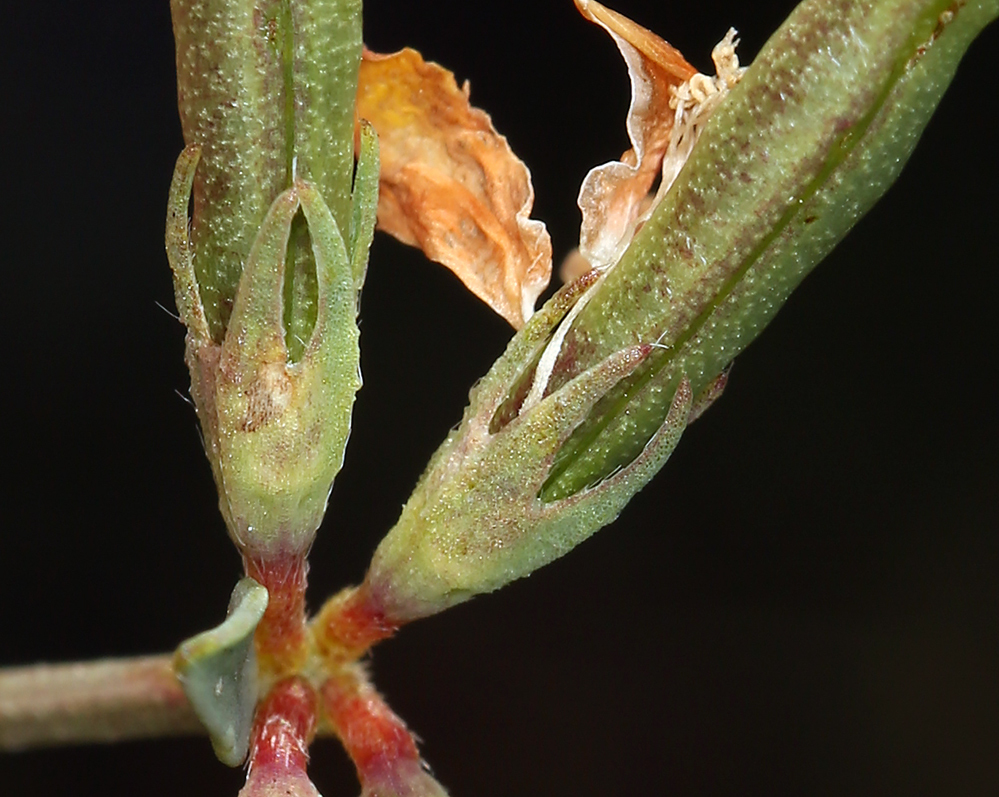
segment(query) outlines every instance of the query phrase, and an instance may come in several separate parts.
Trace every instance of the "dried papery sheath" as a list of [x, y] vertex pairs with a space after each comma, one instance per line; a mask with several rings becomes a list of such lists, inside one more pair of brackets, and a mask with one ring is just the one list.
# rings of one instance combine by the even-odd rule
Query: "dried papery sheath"
[[543, 223], [530, 218], [534, 196], [528, 169], [513, 154], [505, 138], [497, 133], [486, 113], [469, 105], [469, 85], [459, 88], [452, 74], [438, 65], [424, 61], [417, 51], [407, 49], [386, 56], [366, 51], [360, 68], [357, 115], [372, 124], [380, 137], [381, 159], [378, 227], [406, 244], [418, 246], [427, 256], [451, 269], [474, 294], [518, 329], [533, 314], [535, 302], [549, 282], [552, 264], [551, 242]]
[[[617, 160], [592, 169], [583, 181], [578, 201], [582, 216], [579, 252], [591, 267], [608, 268], [619, 260], [637, 230], [672, 183], [689, 154], [705, 119], [742, 75], [735, 53], [735, 33], [732, 29], [712, 54], [718, 76], [712, 78], [697, 72], [675, 48], [651, 32], [592, 0], [576, 0], [577, 7], [588, 20], [597, 23], [612, 36], [628, 67], [632, 96], [626, 124], [632, 148]], [[661, 182], [655, 198], [648, 194], [657, 178]]]
[[[577, 0], [577, 6], [586, 18], [599, 24], [612, 36], [628, 66], [633, 92], [626, 125], [633, 147], [618, 160], [592, 169], [583, 181], [578, 201], [582, 214], [580, 245], [563, 264], [562, 277], [568, 282], [592, 267], [605, 272], [617, 263], [635, 235], [670, 188], [686, 162], [707, 119], [745, 72], [736, 55], [736, 31], [732, 28], [711, 53], [718, 75], [712, 78], [695, 71], [671, 45], [626, 18], [590, 0]], [[523, 409], [528, 409], [543, 398], [567, 332], [599, 286], [594, 284], [561, 323], [537, 363]], [[655, 195], [648, 193], [657, 177], [660, 182]]]

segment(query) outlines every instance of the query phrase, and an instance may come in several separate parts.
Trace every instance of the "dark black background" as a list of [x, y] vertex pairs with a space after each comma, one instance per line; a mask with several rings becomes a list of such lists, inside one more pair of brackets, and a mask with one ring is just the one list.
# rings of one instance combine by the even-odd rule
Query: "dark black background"
[[[392, 705], [424, 739], [423, 752], [454, 797], [640, 794], [873, 794], [990, 795], [999, 793], [999, 511], [994, 329], [997, 290], [994, 27], [975, 44], [905, 173], [885, 199], [806, 282], [758, 342], [737, 361], [727, 394], [686, 436], [664, 471], [613, 526], [533, 577], [409, 628], [377, 650], [372, 670]], [[191, 410], [176, 394], [186, 390], [181, 327], [155, 304], [174, 304], [162, 241], [165, 194], [181, 140], [175, 108], [172, 42], [167, 2], [8, 2], [0, 32], [2, 199], [3, 509], [0, 531], [0, 664], [159, 652], [220, 620], [239, 567], [226, 537]], [[311, 604], [358, 578], [431, 452], [460, 414], [469, 386], [501, 351], [510, 331], [442, 268], [380, 236], [374, 245], [362, 309], [363, 373], [347, 460], [312, 555]], [[472, 81], [472, 96], [533, 170], [537, 216], [549, 224], [559, 260], [579, 234], [575, 195], [585, 171], [626, 149], [627, 74], [609, 38], [579, 18], [569, 0], [512, 0], [502, 3], [369, 1], [365, 39], [377, 51], [411, 45]], [[0, 755], [0, 794], [235, 795], [243, 776], [216, 763], [205, 739], [188, 739]], [[750, 60], [793, 3], [620, 1], [616, 7], [668, 38], [706, 71], [711, 47], [731, 24], [741, 30], [743, 61]], [[327, 797], [357, 793], [351, 767], [333, 741], [314, 746], [312, 775]]]

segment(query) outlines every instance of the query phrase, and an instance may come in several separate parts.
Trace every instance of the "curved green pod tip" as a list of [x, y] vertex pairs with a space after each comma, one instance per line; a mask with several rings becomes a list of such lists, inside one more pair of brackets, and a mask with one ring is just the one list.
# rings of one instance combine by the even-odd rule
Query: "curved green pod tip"
[[359, 291], [364, 281], [369, 251], [375, 230], [379, 190], [380, 161], [378, 136], [372, 125], [364, 120], [359, 122], [360, 142], [352, 195], [352, 212], [348, 250], [355, 281], [355, 287]]

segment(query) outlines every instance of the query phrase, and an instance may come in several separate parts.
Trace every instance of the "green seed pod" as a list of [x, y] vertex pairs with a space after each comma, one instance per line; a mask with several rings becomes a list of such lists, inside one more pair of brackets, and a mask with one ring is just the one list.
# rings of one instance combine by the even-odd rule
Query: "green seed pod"
[[621, 258], [598, 276], [555, 297], [520, 333], [473, 394], [464, 420], [435, 456], [396, 525], [376, 551], [366, 585], [374, 609], [394, 624], [430, 613], [505, 584], [554, 559], [610, 521], [663, 463], [685, 425], [719, 394], [732, 359], [758, 335], [794, 289], [894, 181], [974, 36], [999, 13], [997, 0], [952, 5], [946, 0], [811, 0], [799, 6], [709, 118], [686, 164]]
[[[349, 230], [353, 166], [354, 105], [361, 48], [361, 0], [311, 0], [307, 3], [276, 0], [171, 0], [177, 64], [179, 110], [186, 144], [200, 147], [202, 162], [194, 182], [191, 239], [196, 250], [195, 269], [211, 339], [220, 344], [232, 311], [242, 270], [259, 227], [274, 199], [300, 177], [314, 185], [327, 203], [340, 230]], [[292, 359], [297, 359], [296, 338], [307, 339], [316, 314], [315, 264], [299, 221], [291, 237], [286, 286], [286, 314]]]
[[810, 0], [797, 7], [711, 117], [675, 183], [567, 332], [546, 389], [552, 391], [621, 346], [653, 340], [664, 348], [606, 398], [560, 453], [542, 493], [547, 501], [566, 496], [632, 460], [666, 417], [675, 384], [686, 374], [696, 395], [706, 390], [766, 325], [809, 271], [822, 260], [897, 178], [972, 40], [999, 12], [996, 0], [955, 4], [942, 0]]
[[341, 466], [359, 374], [357, 303], [375, 220], [378, 174], [377, 140], [371, 128], [361, 124], [359, 160], [355, 177], [355, 99], [361, 50], [359, 0], [317, 0], [307, 3], [234, 0], [172, 0], [177, 55], [179, 106], [187, 148], [178, 161], [168, 208], [167, 245], [180, 313], [188, 328], [187, 355], [194, 398], [228, 530], [243, 554], [262, 558], [306, 553], [321, 521], [334, 477]]

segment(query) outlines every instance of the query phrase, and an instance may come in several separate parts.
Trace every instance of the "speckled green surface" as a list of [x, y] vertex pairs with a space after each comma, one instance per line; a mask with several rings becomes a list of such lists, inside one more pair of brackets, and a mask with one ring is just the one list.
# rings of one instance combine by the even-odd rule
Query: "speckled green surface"
[[[671, 191], [572, 324], [542, 402], [524, 409], [524, 390], [553, 327], [585, 285], [562, 291], [513, 339], [506, 353], [474, 391], [464, 421], [437, 452], [396, 526], [378, 548], [368, 579], [389, 618], [402, 621], [434, 612], [522, 576], [561, 555], [611, 520], [666, 460], [687, 422], [717, 395], [726, 367], [762, 330], [808, 271], [823, 258], [896, 178], [971, 40], [999, 11], [997, 0], [951, 7], [947, 2], [817, 0], [803, 3], [771, 39], [744, 78], [715, 113]], [[646, 352], [626, 369], [620, 361]]]
[[608, 397], [562, 450], [543, 493], [548, 500], [568, 495], [633, 459], [664, 418], [676, 384], [686, 374], [696, 396], [760, 333], [800, 281], [837, 243], [895, 180], [955, 71], [962, 54], [980, 29], [999, 13], [994, 0], [951, 7], [952, 3], [884, 0], [877, 2], [820, 2], [804, 2], [770, 40], [743, 79], [716, 112], [674, 186], [567, 335], [550, 390], [621, 346], [656, 340], [668, 348]]
[[[350, 216], [350, 184], [353, 165], [353, 111], [361, 44], [360, 0], [313, 0], [308, 3], [280, 0], [171, 0], [177, 56], [179, 109], [186, 143], [200, 146], [203, 155], [194, 186], [191, 238], [197, 257], [194, 264], [212, 338], [219, 343], [231, 312], [239, 276], [260, 223], [274, 199], [298, 177], [317, 185], [341, 229], [348, 229]], [[287, 316], [292, 359], [296, 359], [316, 317], [314, 268], [304, 228], [298, 221], [288, 257]]]
[[573, 284], [562, 291], [529, 321], [488, 375], [474, 390], [461, 427], [453, 432], [435, 455], [395, 526], [378, 547], [366, 580], [383, 616], [397, 624], [434, 613], [483, 592], [497, 589], [562, 555], [617, 516], [629, 499], [658, 471], [676, 445], [686, 425], [691, 403], [689, 387], [685, 381], [676, 393], [672, 409], [651, 443], [635, 461], [596, 487], [546, 505], [537, 496], [556, 452], [601, 397], [643, 362], [651, 350], [646, 346], [628, 347], [613, 354], [495, 432], [489, 426], [515, 378], [545, 344], [551, 330], [586, 287]]
[[[357, 301], [373, 232], [377, 202], [378, 146], [372, 130], [362, 126], [360, 160], [354, 185], [354, 109], [360, 50], [360, 3], [355, 0], [257, 0], [173, 0], [181, 117], [188, 146], [178, 161], [168, 209], [167, 248], [174, 274], [178, 307], [188, 328], [187, 355], [194, 397], [229, 533], [245, 555], [262, 556], [306, 552], [322, 519], [332, 482], [342, 463], [359, 376]], [[188, 234], [188, 198], [193, 190], [193, 213]]]

